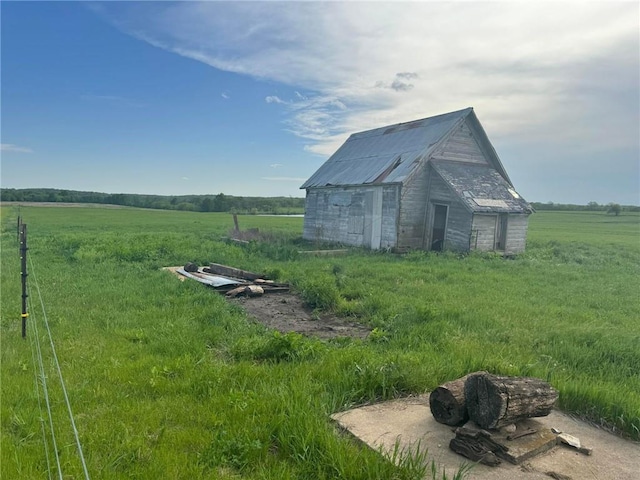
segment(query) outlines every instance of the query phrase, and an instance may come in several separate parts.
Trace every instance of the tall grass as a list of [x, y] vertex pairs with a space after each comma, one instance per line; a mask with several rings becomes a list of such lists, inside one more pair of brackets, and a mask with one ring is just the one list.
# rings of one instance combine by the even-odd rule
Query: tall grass
[[[441, 383], [479, 369], [510, 375], [532, 375], [549, 380], [560, 392], [560, 407], [639, 440], [640, 436], [640, 301], [639, 216], [544, 212], [532, 216], [528, 252], [510, 261], [491, 255], [461, 255], [415, 252], [404, 255], [378, 254], [355, 249], [337, 258], [298, 256], [301, 218], [240, 217], [241, 227], [270, 232], [277, 241], [237, 245], [224, 239], [233, 224], [231, 215], [157, 211], [35, 207], [21, 209], [30, 234], [31, 298], [37, 308], [36, 278], [40, 287], [92, 478], [294, 478], [443, 478], [436, 466], [428, 466], [416, 452], [392, 452], [383, 456], [338, 433], [327, 415], [358, 405], [427, 391]], [[48, 478], [30, 343], [20, 338], [19, 266], [15, 234], [16, 210], [2, 207], [1, 425], [0, 472], [2, 478]], [[240, 309], [195, 282], [180, 282], [159, 267], [187, 263], [223, 263], [271, 274], [294, 284], [310, 305], [376, 327], [368, 340], [344, 339], [329, 341], [273, 332], [250, 321]], [[81, 478], [81, 470], [59, 387], [51, 382], [52, 407], [65, 476]], [[42, 325], [42, 314], [34, 306], [29, 322]], [[47, 359], [48, 378], [55, 375]], [[45, 359], [51, 354], [43, 343]]]

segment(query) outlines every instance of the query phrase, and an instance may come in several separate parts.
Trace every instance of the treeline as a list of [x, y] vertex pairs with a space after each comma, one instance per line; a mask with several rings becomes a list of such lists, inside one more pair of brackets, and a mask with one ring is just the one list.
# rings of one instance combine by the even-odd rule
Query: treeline
[[114, 194], [42, 188], [20, 189], [1, 188], [0, 193], [0, 200], [7, 202], [50, 202], [108, 204], [142, 208], [210, 212], [224, 212], [254, 214], [297, 214], [304, 213], [304, 198], [286, 197], [245, 197], [226, 195], [222, 193], [215, 195], [194, 195], [172, 196], [130, 194]]
[[616, 203], [599, 204], [593, 200], [586, 205], [566, 204], [550, 202], [545, 203], [537, 202], [531, 202], [532, 207], [537, 211], [549, 210], [564, 211], [600, 211], [608, 213], [618, 214], [621, 212], [640, 212], [640, 206], [628, 205], [620, 205]]

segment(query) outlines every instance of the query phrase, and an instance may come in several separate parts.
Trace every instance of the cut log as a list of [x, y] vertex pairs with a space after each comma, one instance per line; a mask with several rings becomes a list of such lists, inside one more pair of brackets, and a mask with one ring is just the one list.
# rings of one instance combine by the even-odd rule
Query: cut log
[[[464, 387], [466, 380], [472, 373], [461, 378], [446, 383], [441, 385], [431, 392], [429, 399], [429, 403], [432, 414], [435, 420], [440, 423], [452, 426], [458, 426], [464, 424], [469, 418], [465, 401]], [[481, 373], [486, 372], [475, 372], [474, 374]]]
[[550, 413], [559, 393], [547, 383], [539, 379], [527, 377], [508, 377], [492, 375], [487, 373], [470, 374], [465, 383], [465, 400], [469, 416], [479, 427], [487, 429], [495, 429], [528, 418], [545, 416]]

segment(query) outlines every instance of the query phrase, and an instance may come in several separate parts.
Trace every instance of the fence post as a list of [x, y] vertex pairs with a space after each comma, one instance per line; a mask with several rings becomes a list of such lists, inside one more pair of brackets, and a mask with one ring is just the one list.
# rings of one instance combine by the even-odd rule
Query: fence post
[[22, 312], [21, 316], [22, 320], [22, 338], [26, 338], [26, 324], [28, 315], [27, 310], [27, 296], [28, 298], [27, 289], [27, 261], [26, 257], [28, 248], [27, 247], [27, 225], [21, 222], [20, 231], [20, 248], [21, 270], [22, 296]]

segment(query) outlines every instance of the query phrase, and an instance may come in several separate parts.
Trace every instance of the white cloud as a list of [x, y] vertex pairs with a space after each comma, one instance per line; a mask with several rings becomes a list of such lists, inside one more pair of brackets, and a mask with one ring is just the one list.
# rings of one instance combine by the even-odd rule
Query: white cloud
[[278, 168], [283, 167], [283, 164], [279, 163], [275, 163], [270, 165], [271, 168]]
[[371, 3], [349, 2], [144, 2], [116, 2], [103, 6], [103, 12], [122, 29], [154, 45], [223, 70], [287, 84], [306, 92], [286, 101], [275, 95], [264, 98], [267, 103], [284, 104], [289, 111], [287, 129], [308, 141], [306, 151], [328, 155], [352, 132], [473, 106], [492, 139], [506, 139], [572, 146], [603, 148], [612, 145], [637, 149], [638, 123], [639, 46], [638, 5], [633, 2], [587, 2], [578, 4], [574, 2], [389, 2]]
[[229, 94], [225, 92], [222, 92], [221, 95], [221, 97], [225, 99], [226, 100], [227, 100], [231, 98]]
[[4, 143], [0, 145], [0, 151], [6, 152], [21, 153], [33, 153], [33, 150], [27, 147], [23, 147], [12, 144], [4, 144]]
[[266, 104], [267, 103], [272, 103], [283, 104], [287, 103], [285, 102], [277, 96], [273, 95], [274, 96], [269, 96], [265, 97]]
[[190, 179], [188, 177], [184, 176], [180, 178], [182, 179], [180, 180], [187, 181]]

